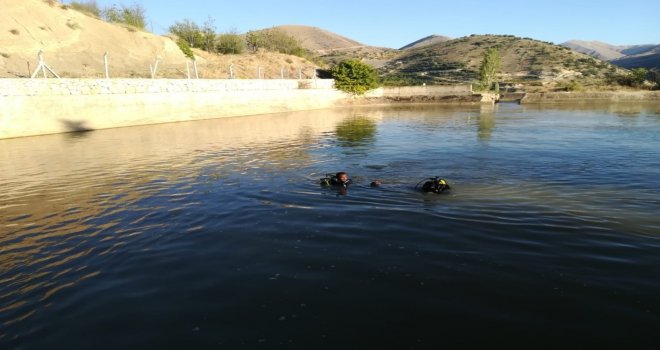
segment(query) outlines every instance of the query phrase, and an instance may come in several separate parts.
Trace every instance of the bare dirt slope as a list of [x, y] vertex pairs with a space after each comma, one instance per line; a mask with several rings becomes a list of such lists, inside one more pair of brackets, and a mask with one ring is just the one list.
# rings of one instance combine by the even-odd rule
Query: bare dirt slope
[[[172, 38], [141, 31], [125, 26], [105, 22], [61, 5], [56, 1], [32, 0], [3, 0], [3, 9], [0, 13], [0, 77], [25, 77], [36, 68], [38, 51], [43, 49], [46, 62], [59, 76], [73, 78], [95, 78], [104, 76], [103, 57], [106, 51], [109, 55], [109, 69], [111, 77], [150, 77], [150, 67], [159, 58], [158, 78], [183, 78], [195, 74], [191, 60], [185, 57]], [[218, 55], [195, 50], [200, 78], [228, 78], [229, 68], [233, 64], [234, 77], [247, 79], [262, 78], [280, 78], [284, 67], [285, 78], [312, 77], [315, 64], [302, 58], [270, 52], [262, 52], [239, 55]]]
[[55, 1], [49, 3], [42, 0], [3, 0], [2, 11], [0, 11], [0, 77], [28, 76], [28, 61], [32, 70], [36, 67], [38, 50], [43, 50], [47, 64], [61, 76], [72, 77], [98, 77], [103, 75], [103, 54], [108, 51], [111, 74], [115, 76], [149, 76], [149, 64], [154, 64], [157, 57], [160, 57], [162, 70], [185, 66], [186, 58], [173, 40], [127, 27], [107, 23], [62, 6]]

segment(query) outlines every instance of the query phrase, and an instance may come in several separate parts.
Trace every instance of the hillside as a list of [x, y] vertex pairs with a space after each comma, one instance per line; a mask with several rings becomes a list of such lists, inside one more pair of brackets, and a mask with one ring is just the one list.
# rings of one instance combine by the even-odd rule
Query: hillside
[[451, 38], [446, 36], [436, 35], [430, 35], [400, 48], [400, 50], [414, 49], [439, 43], [451, 40]]
[[[150, 77], [150, 67], [159, 58], [158, 77], [183, 78], [187, 76], [186, 62], [192, 74], [193, 67], [172, 38], [156, 35], [129, 27], [105, 22], [56, 3], [40, 0], [3, 0], [3, 10], [0, 15], [0, 77], [27, 77], [38, 66], [37, 53], [43, 49], [46, 62], [60, 77], [81, 78], [96, 78], [104, 76], [103, 57], [106, 51], [109, 56], [110, 77]], [[238, 55], [217, 55], [195, 50], [200, 78], [228, 78], [229, 65], [233, 65], [236, 78], [256, 78], [259, 72], [266, 78], [279, 78], [283, 67], [286, 77], [298, 77], [300, 68], [304, 77], [312, 76], [314, 64], [299, 57], [267, 52]]]
[[111, 73], [127, 76], [149, 76], [149, 65], [155, 63], [156, 57], [160, 57], [162, 72], [185, 65], [185, 57], [177, 46], [171, 39], [154, 35], [131, 28], [110, 24], [59, 5], [51, 5], [41, 0], [3, 0], [3, 10], [0, 15], [0, 77], [12, 77], [29, 76], [28, 63], [33, 70], [38, 64], [37, 55], [39, 50], [43, 50], [47, 64], [53, 68], [59, 75], [69, 77], [97, 77], [103, 75], [103, 54], [109, 52], [110, 69]]
[[360, 59], [375, 67], [379, 67], [383, 65], [390, 59], [398, 54], [398, 50], [365, 45], [356, 41], [334, 33], [316, 27], [299, 25], [286, 25], [272, 28], [281, 30], [298, 40], [304, 48], [317, 54], [325, 61], [331, 64], [337, 63], [342, 60], [351, 58]]
[[512, 36], [482, 35], [473, 35], [416, 49], [408, 50], [388, 62], [380, 71], [387, 82], [393, 84], [420, 84], [473, 83], [478, 80], [478, 72], [486, 49], [492, 47], [497, 49], [501, 59], [501, 67], [499, 80], [513, 84], [522, 84], [547, 88], [570, 82], [576, 81], [586, 86], [603, 81], [608, 73], [617, 71], [617, 68], [610, 64], [560, 46], [527, 38], [520, 38]]

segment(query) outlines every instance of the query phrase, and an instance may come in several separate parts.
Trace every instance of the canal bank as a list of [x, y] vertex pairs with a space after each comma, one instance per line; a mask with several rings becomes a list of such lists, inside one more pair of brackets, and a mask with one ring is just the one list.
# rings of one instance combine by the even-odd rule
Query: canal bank
[[606, 91], [604, 92], [557, 92], [535, 93], [526, 93], [521, 95], [519, 101], [523, 104], [536, 104], [559, 103], [569, 103], [614, 102], [660, 102], [660, 91]]
[[238, 80], [106, 79], [0, 79], [0, 139], [153, 124], [275, 113], [331, 108], [340, 106], [384, 104], [404, 102], [459, 103], [491, 103], [495, 101], [473, 93], [470, 85], [381, 88], [372, 91], [364, 97], [355, 97], [334, 89], [334, 81], [329, 79], [291, 80]]

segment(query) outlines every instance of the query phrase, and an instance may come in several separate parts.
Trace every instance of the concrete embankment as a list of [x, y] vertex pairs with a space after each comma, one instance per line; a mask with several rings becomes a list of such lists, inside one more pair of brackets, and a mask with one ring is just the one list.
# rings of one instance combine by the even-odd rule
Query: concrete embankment
[[473, 93], [471, 85], [449, 85], [445, 86], [418, 86], [390, 87], [380, 88], [369, 92], [357, 102], [361, 104], [381, 104], [404, 103], [436, 103], [469, 104], [492, 103], [497, 101], [498, 95], [487, 93]]
[[212, 80], [118, 79], [103, 80], [87, 79], [0, 79], [0, 138], [6, 138], [130, 126], [271, 113], [328, 108], [333, 107], [347, 99], [347, 95], [334, 89], [332, 80]]
[[556, 103], [580, 103], [603, 102], [660, 102], [660, 91], [634, 91], [630, 92], [620, 91], [614, 92], [559, 92], [537, 93], [527, 93], [520, 99], [520, 103], [527, 104]]
[[0, 139], [27, 136], [184, 121], [330, 108], [340, 106], [403, 103], [493, 103], [496, 96], [473, 94], [471, 85], [386, 88], [377, 89], [362, 97], [353, 97], [334, 89], [334, 81], [321, 79], [305, 80], [202, 80], [132, 79], [0, 79]]

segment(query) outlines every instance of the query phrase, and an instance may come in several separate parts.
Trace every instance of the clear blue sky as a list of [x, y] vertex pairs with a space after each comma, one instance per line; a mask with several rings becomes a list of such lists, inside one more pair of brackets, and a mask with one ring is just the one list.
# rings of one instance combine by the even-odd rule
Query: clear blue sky
[[168, 2], [160, 0], [96, 0], [100, 6], [140, 3], [147, 11], [147, 15], [155, 33], [165, 33], [170, 24], [188, 17], [201, 25], [210, 14], [215, 20], [217, 29], [221, 32], [234, 28], [241, 33], [251, 30], [287, 24], [296, 24], [316, 26], [356, 40], [368, 45], [397, 48], [431, 34], [447, 35], [454, 38], [474, 34], [507, 34], [560, 43], [573, 39], [597, 40], [617, 45], [630, 44], [660, 44], [660, 0], [604, 0], [600, 1], [582, 0], [501, 0], [497, 1], [473, 0], [456, 1], [444, 0], [391, 1], [359, 0], [312, 1], [290, 0], [275, 1], [263, 0], [233, 0], [229, 1], [193, 0]]

